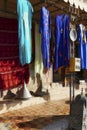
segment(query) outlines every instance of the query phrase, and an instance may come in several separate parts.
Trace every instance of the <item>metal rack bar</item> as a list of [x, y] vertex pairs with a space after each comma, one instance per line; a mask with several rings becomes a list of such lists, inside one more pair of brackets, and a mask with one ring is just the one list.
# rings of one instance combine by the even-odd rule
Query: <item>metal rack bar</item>
[[35, 4], [33, 4], [34, 7], [39, 5], [45, 2], [43, 1], [41, 1]]
[[[55, 2], [52, 2], [52, 1], [45, 0], [43, 4], [46, 4], [46, 8], [49, 8], [50, 6], [55, 6], [55, 8], [57, 8], [55, 11], [50, 11], [50, 12], [54, 12], [58, 10], [61, 10], [60, 6], [55, 6], [56, 5], [57, 5], [56, 2], [58, 2], [58, 0], [55, 1]], [[40, 12], [40, 10], [38, 10], [35, 12], [36, 15], [38, 13]], [[39, 4], [42, 4], [42, 3], [39, 3]], [[55, 4], [55, 5], [54, 4]]]
[[55, 2], [51, 1], [53, 0], [48, 1], [48, 0], [47, 1], [48, 4], [52, 4], [54, 6], [58, 9], [62, 10], [67, 13], [68, 11], [69, 10], [65, 10], [64, 7], [60, 7], [60, 5], [59, 5]]
[[[34, 14], [40, 13], [40, 10], [37, 10]], [[52, 5], [48, 5], [47, 8], [48, 8]]]

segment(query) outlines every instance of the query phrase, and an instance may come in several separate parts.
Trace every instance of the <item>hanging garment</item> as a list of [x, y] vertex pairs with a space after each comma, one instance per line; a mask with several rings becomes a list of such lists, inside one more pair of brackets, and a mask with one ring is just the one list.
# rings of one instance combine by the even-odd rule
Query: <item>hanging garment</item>
[[51, 29], [50, 24], [51, 26], [51, 20], [49, 11], [44, 7], [41, 8], [40, 17], [40, 31], [42, 39], [41, 44], [42, 57], [43, 61], [44, 68], [48, 68], [49, 70], [50, 66], [50, 43], [51, 33]]
[[56, 15], [55, 24], [55, 41], [56, 43], [55, 48], [55, 52], [54, 65], [55, 63], [54, 68], [57, 70], [59, 67], [64, 66], [68, 66], [69, 64], [69, 16], [67, 15], [63, 15], [65, 14], [57, 16]]
[[85, 39], [87, 42], [87, 29], [85, 32]]
[[51, 30], [51, 36], [50, 49], [50, 60], [52, 64], [54, 63], [54, 59], [55, 49], [55, 39], [54, 30]]
[[47, 83], [52, 83], [53, 80], [52, 79], [53, 76], [52, 75], [53, 71], [52, 73], [52, 65], [46, 73], [43, 72], [43, 66], [44, 68], [42, 59], [41, 46], [41, 34], [39, 32], [39, 26], [36, 22], [35, 25], [35, 68], [34, 66], [35, 70], [35, 73], [36, 79], [38, 75], [42, 82], [42, 84]]
[[70, 21], [70, 17], [67, 15], [65, 15], [64, 20], [64, 25], [63, 38], [64, 38], [63, 41], [63, 50], [64, 60], [63, 58], [64, 62], [64, 66], [69, 66], [70, 50], [70, 43], [69, 38], [70, 40], [69, 35], [69, 29]]
[[79, 45], [79, 57], [81, 60], [81, 68], [83, 69], [87, 69], [87, 33], [85, 29], [85, 26], [81, 24], [78, 26], [78, 40], [80, 44]]
[[27, 64], [23, 66], [20, 63], [19, 58], [19, 54], [18, 39], [17, 22], [17, 20], [15, 19], [5, 18], [1, 18], [0, 16], [0, 90], [2, 90], [11, 89], [15, 87], [20, 87], [18, 86], [24, 84], [24, 80], [27, 84], [29, 80], [29, 65]]
[[32, 18], [33, 8], [31, 4], [28, 0], [17, 0], [17, 6], [18, 22], [18, 31], [19, 47], [19, 53], [20, 61], [22, 65], [29, 64], [31, 61], [31, 57], [32, 59], [31, 54], [32, 53], [31, 50], [32, 50], [31, 47], [31, 34], [32, 22]]
[[41, 36], [39, 32], [39, 24], [35, 23], [35, 68], [34, 66], [35, 70], [35, 77], [36, 75], [36, 74], [40, 74], [40, 77], [42, 77], [43, 73], [43, 63], [42, 59], [41, 46]]
[[59, 15], [61, 16], [57, 16], [55, 20], [55, 43], [56, 41], [55, 50], [55, 69], [58, 69], [61, 65], [62, 67], [64, 63], [63, 62], [63, 19], [64, 15]]

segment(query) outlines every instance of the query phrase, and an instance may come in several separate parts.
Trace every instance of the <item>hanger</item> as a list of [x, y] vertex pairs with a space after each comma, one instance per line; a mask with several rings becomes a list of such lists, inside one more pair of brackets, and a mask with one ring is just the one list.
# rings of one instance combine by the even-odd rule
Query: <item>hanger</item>
[[47, 9], [50, 5], [47, 4], [47, 0], [44, 0], [45, 8]]

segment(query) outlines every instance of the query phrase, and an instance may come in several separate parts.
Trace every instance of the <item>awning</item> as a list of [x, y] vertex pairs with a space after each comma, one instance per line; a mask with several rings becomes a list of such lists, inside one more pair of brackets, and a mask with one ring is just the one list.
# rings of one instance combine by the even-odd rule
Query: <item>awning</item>
[[69, 2], [71, 6], [74, 5], [75, 5], [76, 8], [81, 8], [79, 9], [83, 10], [87, 12], [87, 0], [64, 0], [65, 2]]

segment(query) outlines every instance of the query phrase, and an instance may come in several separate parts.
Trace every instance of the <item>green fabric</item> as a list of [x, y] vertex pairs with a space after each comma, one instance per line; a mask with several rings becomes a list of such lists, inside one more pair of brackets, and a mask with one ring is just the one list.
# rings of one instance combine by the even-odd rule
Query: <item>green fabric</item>
[[36, 74], [40, 74], [41, 79], [42, 78], [43, 72], [43, 64], [42, 59], [41, 46], [41, 36], [39, 32], [39, 24], [35, 23], [35, 77], [36, 75]]

